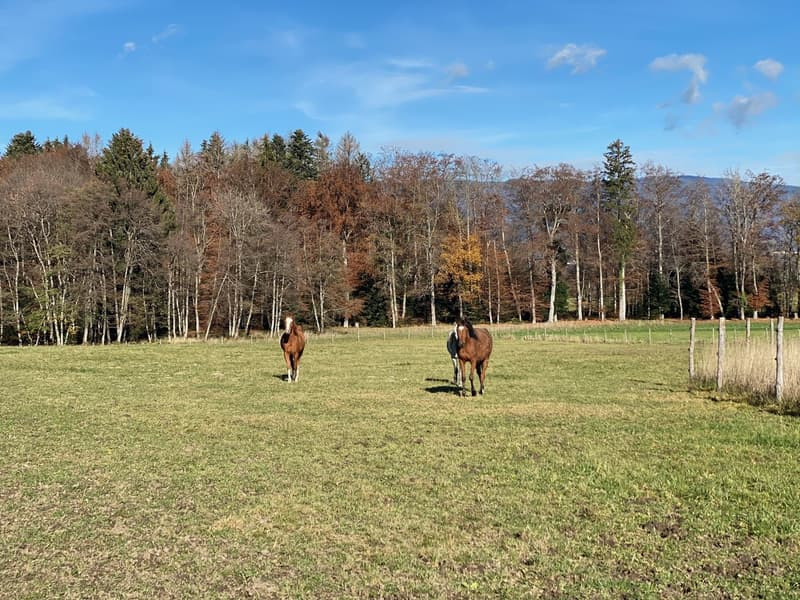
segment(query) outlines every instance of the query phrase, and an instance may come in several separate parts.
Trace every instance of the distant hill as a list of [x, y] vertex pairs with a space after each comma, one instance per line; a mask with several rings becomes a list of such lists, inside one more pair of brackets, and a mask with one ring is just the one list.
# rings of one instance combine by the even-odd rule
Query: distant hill
[[[684, 175], [682, 175], [678, 178], [685, 184], [691, 184], [699, 180], [703, 180], [712, 192], [718, 190], [723, 184], [725, 180], [723, 178], [713, 177], [707, 177]], [[800, 186], [787, 185], [783, 187], [788, 196], [800, 194]]]

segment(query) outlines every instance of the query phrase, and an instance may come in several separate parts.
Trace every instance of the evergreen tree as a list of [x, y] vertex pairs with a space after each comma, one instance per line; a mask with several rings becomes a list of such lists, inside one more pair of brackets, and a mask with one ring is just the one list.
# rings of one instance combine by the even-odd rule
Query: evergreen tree
[[218, 131], [214, 131], [208, 140], [204, 140], [201, 144], [200, 159], [204, 166], [218, 177], [220, 176], [227, 162], [228, 157], [227, 146], [224, 138]]
[[626, 302], [625, 271], [627, 262], [636, 242], [636, 216], [637, 208], [635, 194], [635, 165], [629, 148], [618, 139], [609, 145], [604, 157], [603, 178], [603, 208], [610, 218], [611, 228], [611, 241], [619, 266], [619, 291], [618, 316], [620, 321], [626, 320]]
[[153, 197], [156, 193], [158, 188], [156, 176], [155, 161], [152, 146], [146, 151], [143, 146], [142, 140], [132, 134], [130, 130], [123, 128], [113, 135], [109, 144], [103, 151], [96, 168], [97, 174], [100, 179], [112, 184], [118, 194], [122, 194], [125, 190], [132, 189], [139, 190], [149, 197]]
[[271, 141], [268, 134], [264, 134], [260, 140], [256, 142], [257, 154], [258, 161], [261, 166], [265, 166], [270, 162], [274, 162], [275, 158]]
[[313, 179], [317, 177], [318, 173], [317, 167], [315, 163], [315, 149], [313, 144], [307, 135], [301, 129], [297, 129], [292, 134], [289, 141], [286, 152], [288, 169], [301, 179]]
[[272, 160], [284, 166], [287, 166], [287, 148], [285, 140], [280, 134], [273, 134], [271, 145]]
[[39, 152], [43, 149], [38, 143], [30, 130], [14, 135], [6, 148], [5, 156], [8, 158], [17, 158], [26, 155], [32, 155]]

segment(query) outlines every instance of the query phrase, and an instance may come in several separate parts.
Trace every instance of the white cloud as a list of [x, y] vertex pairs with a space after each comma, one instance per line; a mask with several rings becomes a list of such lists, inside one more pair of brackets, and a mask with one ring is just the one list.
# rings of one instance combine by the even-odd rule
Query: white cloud
[[429, 69], [434, 65], [429, 61], [424, 59], [406, 58], [392, 58], [387, 61], [388, 65], [401, 69], [412, 70], [425, 69]]
[[467, 66], [462, 62], [458, 62], [450, 65], [445, 69], [450, 79], [453, 80], [469, 76], [469, 70]]
[[701, 54], [671, 54], [654, 59], [650, 64], [650, 69], [654, 71], [672, 71], [687, 70], [692, 73], [692, 78], [688, 87], [684, 92], [682, 97], [685, 102], [692, 104], [698, 102], [701, 96], [700, 91], [700, 85], [706, 83], [708, 79], [708, 72], [705, 66], [707, 60], [705, 56]]
[[777, 98], [771, 91], [750, 96], [744, 96], [738, 95], [728, 104], [719, 103], [714, 106], [715, 110], [724, 114], [737, 129], [741, 129], [746, 123], [754, 117], [763, 113], [777, 105]]
[[152, 36], [152, 41], [155, 45], [175, 35], [180, 32], [180, 27], [175, 24], [169, 24], [165, 29], [158, 33]]
[[569, 43], [559, 50], [548, 60], [547, 67], [551, 69], [564, 65], [568, 65], [573, 67], [572, 74], [578, 74], [583, 73], [595, 67], [599, 59], [607, 53], [605, 49], [598, 48], [590, 45], [577, 45], [573, 43]]
[[76, 88], [50, 94], [45, 94], [29, 98], [0, 103], [0, 120], [54, 120], [81, 121], [89, 119], [90, 115], [85, 109], [75, 106], [75, 104], [83, 104], [86, 99], [94, 96], [94, 92], [85, 88]]
[[[359, 62], [318, 69], [304, 77], [306, 84], [301, 104], [295, 103], [295, 107], [307, 113], [313, 112], [310, 107], [328, 105], [328, 110], [335, 110], [336, 105], [348, 106], [348, 110], [378, 111], [430, 98], [445, 96], [482, 94], [488, 92], [487, 88], [458, 84], [456, 76], [464, 77], [468, 72], [467, 67], [454, 65], [444, 67], [425, 60], [394, 59], [380, 63]], [[442, 71], [449, 73], [450, 77], [442, 79]]]
[[130, 41], [123, 44], [123, 50], [122, 48], [123, 55], [126, 55], [136, 51], [137, 47], [136, 43], [131, 41]]
[[760, 60], [754, 64], [754, 68], [766, 77], [772, 80], [776, 80], [780, 76], [784, 69], [783, 63], [770, 58]]

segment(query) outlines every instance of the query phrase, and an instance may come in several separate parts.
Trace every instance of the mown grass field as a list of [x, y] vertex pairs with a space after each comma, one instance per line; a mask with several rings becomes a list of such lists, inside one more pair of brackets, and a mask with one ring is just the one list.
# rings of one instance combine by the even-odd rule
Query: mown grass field
[[276, 339], [237, 343], [50, 348], [0, 348], [2, 383], [0, 427], [0, 597], [416, 597], [800, 597], [800, 418], [775, 415], [744, 404], [714, 401], [707, 393], [687, 390], [685, 327], [668, 334], [665, 326], [628, 343], [597, 329], [541, 338], [542, 329], [500, 329], [487, 378], [487, 396], [459, 398], [448, 382], [453, 370], [444, 348], [447, 329], [383, 335], [374, 331], [310, 339], [297, 385], [280, 380], [286, 371]]

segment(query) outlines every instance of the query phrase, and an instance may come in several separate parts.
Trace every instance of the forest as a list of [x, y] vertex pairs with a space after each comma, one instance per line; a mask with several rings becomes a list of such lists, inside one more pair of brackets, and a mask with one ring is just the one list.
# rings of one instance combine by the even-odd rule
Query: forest
[[231, 143], [216, 131], [195, 150], [187, 141], [174, 158], [158, 154], [131, 131], [120, 128], [104, 146], [98, 136], [39, 142], [29, 130], [11, 138], [0, 161], [0, 341], [5, 344], [98, 344], [145, 340], [247, 336], [256, 332], [277, 333], [287, 312], [316, 333], [334, 326], [390, 326], [448, 322], [461, 315], [483, 322], [734, 317], [797, 314], [800, 276], [800, 193], [775, 174], [729, 171], [720, 180], [683, 176], [660, 164], [636, 164], [632, 151], [620, 139], [611, 142], [593, 170], [581, 170], [569, 164], [535, 165], [510, 173], [501, 164], [480, 158], [386, 148], [374, 156], [367, 155], [349, 132], [335, 143], [319, 132], [313, 140], [302, 130]]

